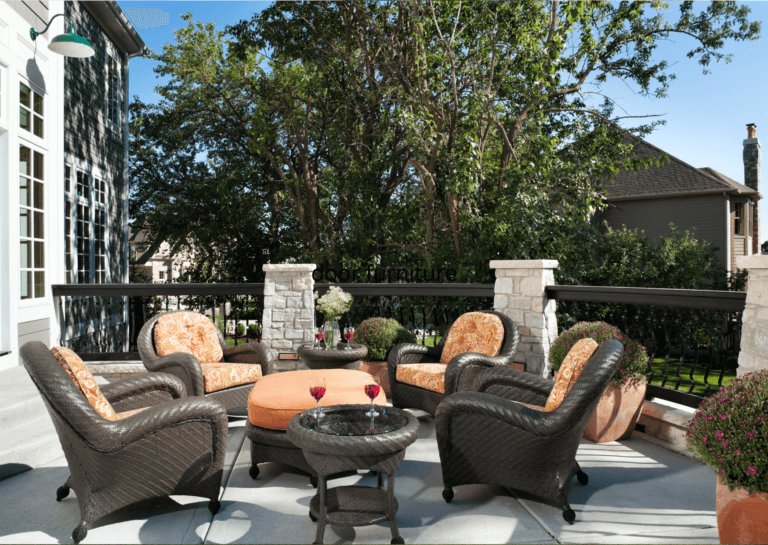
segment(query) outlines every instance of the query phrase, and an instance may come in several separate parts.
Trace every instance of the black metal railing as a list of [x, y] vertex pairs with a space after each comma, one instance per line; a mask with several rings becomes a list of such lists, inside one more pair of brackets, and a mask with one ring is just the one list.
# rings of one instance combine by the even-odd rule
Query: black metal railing
[[[461, 314], [474, 310], [493, 310], [494, 284], [410, 283], [343, 283], [335, 284], [317, 283], [314, 290], [320, 295], [325, 294], [331, 284], [337, 286], [354, 297], [352, 308], [340, 321], [340, 327], [357, 326], [366, 318], [377, 317], [394, 318], [407, 329], [414, 333], [419, 343], [436, 345], [449, 327]], [[321, 324], [323, 319], [322, 314], [316, 314], [316, 324]]]
[[582, 321], [604, 321], [620, 329], [631, 338], [645, 346], [649, 356], [647, 397], [665, 399], [696, 408], [705, 397], [718, 389], [726, 378], [735, 374], [741, 337], [741, 316], [745, 307], [746, 293], [708, 290], [694, 290], [581, 286], [548, 286], [547, 297], [558, 301], [558, 328], [563, 331]]
[[[71, 348], [88, 360], [125, 360], [138, 359], [136, 340], [142, 325], [159, 312], [180, 309], [193, 310], [208, 315], [235, 345], [251, 337], [260, 340], [263, 309], [264, 283], [245, 284], [137, 283], [133, 284], [75, 284], [53, 285], [52, 289], [60, 325], [60, 344]], [[119, 323], [111, 324], [109, 328], [101, 327], [107, 314], [103, 310], [107, 301], [117, 312], [109, 312], [109, 322], [117, 321], [114, 316], [120, 316]], [[248, 327], [252, 324], [256, 324], [255, 332], [249, 334]], [[127, 353], [118, 348], [126, 345], [130, 346]], [[127, 321], [124, 317], [126, 301], [128, 314]], [[238, 327], [242, 324], [242, 334], [238, 334]]]

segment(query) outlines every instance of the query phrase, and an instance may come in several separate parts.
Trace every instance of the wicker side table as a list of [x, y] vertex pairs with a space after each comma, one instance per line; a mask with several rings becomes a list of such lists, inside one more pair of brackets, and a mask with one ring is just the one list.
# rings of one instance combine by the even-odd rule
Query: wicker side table
[[[394, 494], [395, 474], [405, 455], [405, 450], [418, 436], [419, 422], [412, 414], [388, 406], [378, 417], [370, 418], [364, 414], [370, 409], [369, 405], [337, 405], [320, 408], [320, 419], [316, 418], [314, 409], [295, 416], [289, 423], [287, 433], [292, 442], [301, 448], [307, 461], [319, 476], [318, 492], [310, 503], [310, 517], [318, 522], [315, 544], [322, 543], [326, 525], [349, 526], [364, 526], [389, 521], [392, 534], [391, 543], [404, 543], [396, 522], [398, 504]], [[327, 490], [327, 475], [358, 469], [368, 469], [378, 473], [377, 487], [359, 486], [343, 486]], [[383, 487], [383, 474], [387, 474], [387, 488]]]
[[[362, 360], [367, 356], [368, 350], [364, 345], [353, 343], [341, 343], [337, 344], [337, 349], [329, 350], [321, 348], [314, 348], [314, 344], [308, 343], [298, 347], [297, 352], [299, 356], [306, 364], [309, 368], [314, 370], [321, 369], [331, 369], [342, 368], [359, 370], [362, 365]], [[345, 348], [349, 345], [349, 349]]]

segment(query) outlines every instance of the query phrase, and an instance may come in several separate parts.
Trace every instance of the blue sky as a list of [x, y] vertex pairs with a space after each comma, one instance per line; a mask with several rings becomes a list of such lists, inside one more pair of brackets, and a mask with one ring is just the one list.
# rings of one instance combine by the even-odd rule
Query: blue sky
[[[645, 139], [670, 154], [696, 167], [710, 167], [742, 183], [744, 179], [742, 156], [742, 143], [747, 134], [746, 123], [757, 124], [757, 135], [763, 146], [762, 192], [766, 198], [761, 207], [761, 241], [768, 238], [768, 139], [768, 2], [743, 2], [752, 9], [751, 19], [763, 22], [762, 38], [755, 42], [728, 43], [725, 50], [734, 56], [730, 64], [718, 63], [710, 66], [711, 75], [702, 75], [702, 67], [684, 55], [695, 46], [689, 37], [677, 37], [659, 47], [658, 54], [669, 61], [677, 78], [670, 86], [669, 97], [662, 99], [641, 97], [623, 83], [615, 81], [604, 84], [602, 92], [617, 101], [616, 115], [639, 115], [662, 114], [667, 123]], [[159, 52], [164, 44], [174, 40], [173, 30], [182, 27], [181, 14], [191, 12], [195, 21], [216, 22], [218, 30], [249, 17], [272, 3], [261, 1], [236, 2], [222, 1], [208, 1], [192, 2], [118, 1], [150, 49]], [[159, 83], [153, 71], [155, 62], [136, 57], [130, 64], [130, 93], [149, 103], [158, 100], [153, 88]]]

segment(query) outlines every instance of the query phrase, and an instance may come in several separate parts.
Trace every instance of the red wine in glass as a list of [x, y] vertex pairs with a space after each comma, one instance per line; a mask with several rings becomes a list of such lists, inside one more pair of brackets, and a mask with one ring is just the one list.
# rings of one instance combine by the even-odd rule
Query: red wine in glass
[[371, 406], [370, 410], [366, 414], [366, 416], [373, 417], [377, 416], [380, 414], [374, 410], [373, 406], [373, 402], [375, 398], [379, 395], [381, 387], [378, 377], [371, 377], [364, 387], [364, 391], [371, 401]]
[[310, 381], [309, 387], [310, 395], [315, 399], [316, 403], [315, 418], [317, 419], [320, 417], [319, 406], [320, 401], [326, 393], [326, 388], [325, 379], [320, 377], [312, 377]]

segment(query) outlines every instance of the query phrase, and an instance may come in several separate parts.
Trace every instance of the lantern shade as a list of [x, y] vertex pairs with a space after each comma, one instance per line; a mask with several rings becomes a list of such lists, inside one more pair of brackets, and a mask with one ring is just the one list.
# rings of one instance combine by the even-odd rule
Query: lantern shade
[[70, 29], [70, 33], [56, 36], [51, 41], [48, 48], [55, 53], [70, 57], [81, 58], [85, 58], [93, 56], [95, 52], [91, 45], [86, 39], [79, 36]]

